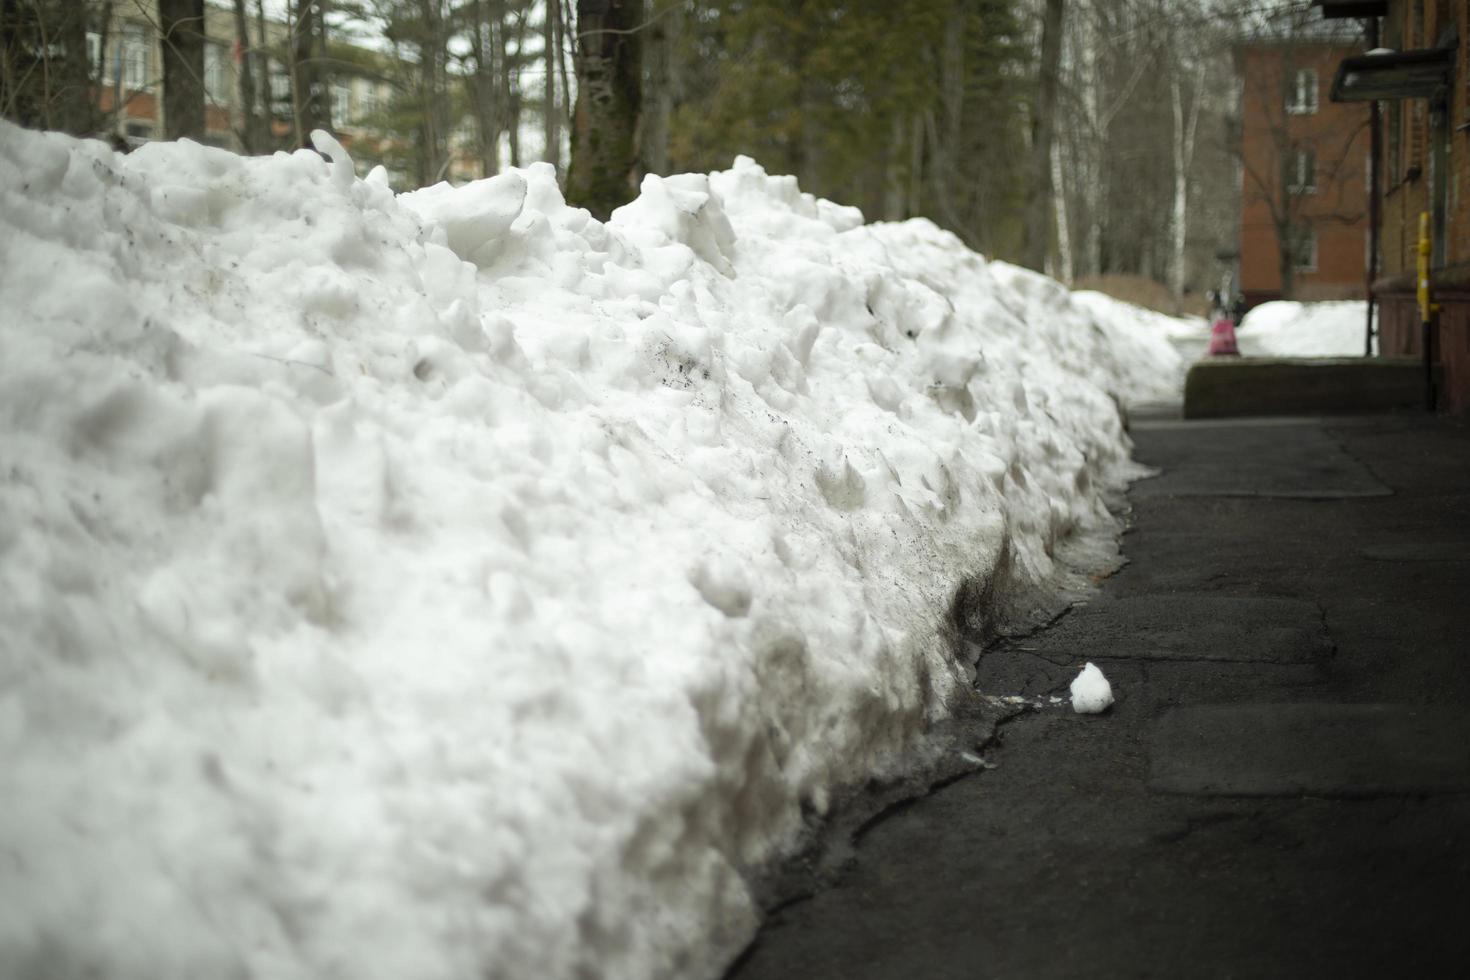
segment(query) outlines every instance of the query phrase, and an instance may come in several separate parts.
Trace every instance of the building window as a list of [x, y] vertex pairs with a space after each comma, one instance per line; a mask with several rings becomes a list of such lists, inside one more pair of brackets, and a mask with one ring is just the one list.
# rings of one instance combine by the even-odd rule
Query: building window
[[101, 79], [105, 77], [104, 68], [102, 61], [101, 40], [100, 33], [89, 31], [86, 34], [86, 44], [89, 75], [94, 79]]
[[372, 118], [379, 110], [379, 102], [376, 82], [369, 80], [360, 80], [358, 94], [359, 118]]
[[1302, 69], [1297, 71], [1287, 92], [1286, 109], [1290, 114], [1312, 114], [1318, 110], [1318, 80], [1316, 71], [1312, 69]]
[[342, 125], [352, 121], [351, 106], [351, 90], [349, 84], [342, 82], [333, 82], [331, 89], [331, 119], [335, 125]]
[[123, 28], [120, 40], [124, 87], [135, 92], [145, 89], [151, 82], [151, 63], [152, 36], [147, 28], [136, 25], [128, 25]]
[[216, 104], [228, 104], [230, 100], [229, 74], [227, 68], [227, 57], [223, 45], [210, 43], [205, 45], [204, 72], [205, 91], [207, 99]]
[[1316, 172], [1314, 151], [1307, 148], [1299, 148], [1290, 152], [1287, 158], [1286, 186], [1289, 193], [1296, 196], [1316, 193]]
[[269, 79], [269, 86], [270, 100], [276, 107], [277, 112], [285, 111], [289, 113], [291, 102], [291, 84], [290, 75], [286, 67], [278, 62], [272, 61]]
[[1307, 226], [1296, 226], [1289, 234], [1288, 246], [1292, 267], [1297, 272], [1309, 273], [1317, 271], [1317, 236], [1314, 228]]

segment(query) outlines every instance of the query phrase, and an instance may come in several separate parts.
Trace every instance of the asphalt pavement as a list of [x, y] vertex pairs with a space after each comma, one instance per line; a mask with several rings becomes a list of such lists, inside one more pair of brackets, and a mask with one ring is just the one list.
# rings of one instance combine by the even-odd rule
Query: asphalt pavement
[[1040, 633], [989, 647], [978, 664], [978, 685], [988, 695], [1060, 694], [1085, 660], [1098, 664], [1112, 681], [1118, 703], [1104, 715], [1075, 715], [1067, 705], [1043, 706], [1006, 721], [983, 751], [992, 768], [951, 783], [871, 824], [833, 886], [774, 910], [754, 945], [729, 973], [731, 980], [907, 978], [1218, 977], [1460, 977], [1470, 969], [1470, 432], [1463, 424], [1410, 414], [1375, 418], [1135, 422], [1136, 457], [1162, 472], [1133, 486], [1125, 568], [1103, 583], [1101, 594]]

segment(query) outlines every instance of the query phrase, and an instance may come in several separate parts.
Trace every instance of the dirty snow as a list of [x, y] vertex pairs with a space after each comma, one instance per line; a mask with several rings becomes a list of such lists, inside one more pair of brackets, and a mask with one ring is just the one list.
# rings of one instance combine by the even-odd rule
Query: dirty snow
[[934, 754], [927, 735], [971, 677], [952, 642], [951, 609], [969, 621], [1040, 607], [1084, 580], [1061, 556], [1100, 555], [1119, 529], [1104, 500], [1135, 472], [1115, 405], [1148, 396], [1171, 365], [1122, 353], [1118, 332], [1049, 280], [983, 260], [927, 221], [875, 226], [742, 158], [725, 173], [646, 179], [640, 197], [604, 224], [565, 204], [544, 164], [471, 185], [394, 196], [379, 170], [360, 180], [339, 146], [251, 160], [191, 144], [152, 144], [133, 152], [0, 126], [0, 735], [0, 976], [375, 978], [713, 977], [749, 937], [757, 920], [747, 874], [788, 850], [843, 786], [894, 773]]

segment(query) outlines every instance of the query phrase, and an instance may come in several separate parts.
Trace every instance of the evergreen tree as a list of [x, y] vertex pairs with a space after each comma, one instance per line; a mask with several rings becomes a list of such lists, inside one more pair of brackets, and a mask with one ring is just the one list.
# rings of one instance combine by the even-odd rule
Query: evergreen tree
[[1014, 254], [1019, 243], [1018, 206], [1026, 185], [1021, 176], [1026, 49], [1010, 0], [912, 0], [904, 5], [877, 0], [713, 0], [693, 7], [685, 17], [679, 50], [681, 82], [670, 135], [671, 170], [705, 170], [726, 167], [737, 152], [753, 156], [773, 172], [795, 173], [807, 191], [860, 205], [868, 217], [895, 219], [923, 215], [955, 231], [974, 247]]

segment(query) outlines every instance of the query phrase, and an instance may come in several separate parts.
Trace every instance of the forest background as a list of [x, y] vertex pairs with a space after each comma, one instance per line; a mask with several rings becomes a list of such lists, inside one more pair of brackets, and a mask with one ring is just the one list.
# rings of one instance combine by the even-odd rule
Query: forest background
[[[234, 147], [253, 154], [302, 146], [312, 128], [333, 128], [333, 79], [368, 76], [386, 85], [392, 95], [352, 125], [371, 132], [400, 189], [434, 183], [461, 157], [481, 176], [541, 158], [558, 167], [569, 200], [603, 216], [635, 195], [642, 175], [723, 169], [737, 153], [752, 156], [771, 172], [794, 174], [805, 191], [862, 208], [868, 219], [929, 218], [986, 255], [1023, 263], [1080, 286], [1096, 285], [1154, 307], [1195, 307], [1231, 265], [1240, 211], [1239, 112], [1233, 46], [1251, 36], [1310, 31], [1311, 4], [1280, 0], [603, 0], [209, 0], [233, 13]], [[96, 96], [120, 68], [101, 55], [119, 7], [141, 11], [161, 38], [166, 137], [200, 137], [207, 102], [204, 0], [0, 0], [0, 113], [25, 124], [96, 136], [116, 128]]]

